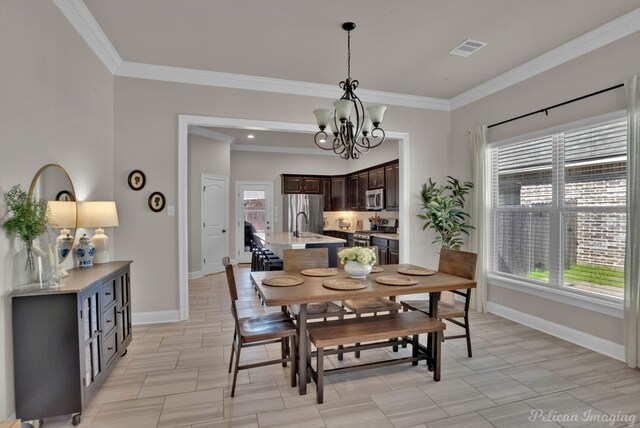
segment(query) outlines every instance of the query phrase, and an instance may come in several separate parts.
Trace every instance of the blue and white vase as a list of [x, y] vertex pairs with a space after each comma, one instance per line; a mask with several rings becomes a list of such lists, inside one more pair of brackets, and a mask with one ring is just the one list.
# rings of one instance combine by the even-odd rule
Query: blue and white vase
[[74, 251], [79, 267], [91, 267], [93, 264], [93, 259], [95, 251], [95, 246], [91, 242], [89, 237], [85, 234], [79, 239], [79, 243], [75, 246]]

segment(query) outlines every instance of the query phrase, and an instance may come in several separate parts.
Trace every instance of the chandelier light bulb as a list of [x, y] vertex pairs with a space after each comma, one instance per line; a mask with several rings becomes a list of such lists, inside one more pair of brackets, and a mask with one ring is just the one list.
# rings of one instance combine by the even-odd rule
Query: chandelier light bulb
[[367, 107], [367, 111], [369, 114], [370, 119], [374, 126], [377, 127], [379, 126], [383, 119], [384, 114], [387, 108], [386, 106], [382, 105], [376, 105]]
[[326, 109], [317, 109], [313, 112], [316, 117], [317, 125], [318, 125], [320, 129], [322, 129], [327, 126], [331, 114], [330, 110]]
[[333, 104], [336, 109], [336, 116], [341, 122], [345, 122], [350, 117], [353, 106], [353, 102], [349, 100], [345, 99], [341, 99], [334, 102]]

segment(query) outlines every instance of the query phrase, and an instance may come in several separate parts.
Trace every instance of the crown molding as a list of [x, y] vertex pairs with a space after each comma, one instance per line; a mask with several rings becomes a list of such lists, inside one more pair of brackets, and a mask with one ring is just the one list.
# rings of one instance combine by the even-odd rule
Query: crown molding
[[335, 156], [334, 151], [327, 151], [319, 149], [311, 148], [284, 147], [276, 146], [244, 145], [236, 144], [231, 146], [231, 151], [259, 152], [285, 154], [292, 154], [322, 156]]
[[450, 100], [451, 111], [457, 109], [549, 70], [560, 65], [634, 33], [640, 31], [640, 7], [554, 49], [536, 58], [506, 72], [463, 93]]
[[236, 138], [232, 136], [216, 131], [197, 126], [189, 126], [188, 131], [189, 134], [197, 135], [205, 138], [222, 142], [229, 144], [235, 144]]
[[107, 37], [82, 0], [53, 0], [53, 2], [103, 63], [112, 74], [122, 65], [123, 61]]
[[[174, 82], [219, 87], [250, 90], [334, 99], [342, 95], [337, 86], [315, 83], [209, 71], [123, 61], [82, 0], [52, 0], [94, 52], [111, 72], [115, 76]], [[636, 32], [640, 31], [640, 7], [569, 42], [450, 99], [435, 98], [370, 90], [359, 88], [358, 93], [362, 101], [423, 109], [449, 111], [457, 109], [516, 84]]]
[[[124, 61], [113, 74], [120, 77], [136, 78], [219, 87], [249, 90], [335, 99], [342, 95], [337, 85], [330, 85], [307, 82], [219, 72]], [[399, 106], [427, 109], [449, 111], [449, 100], [363, 89], [358, 89], [358, 95], [363, 101], [375, 103], [382, 103]]]

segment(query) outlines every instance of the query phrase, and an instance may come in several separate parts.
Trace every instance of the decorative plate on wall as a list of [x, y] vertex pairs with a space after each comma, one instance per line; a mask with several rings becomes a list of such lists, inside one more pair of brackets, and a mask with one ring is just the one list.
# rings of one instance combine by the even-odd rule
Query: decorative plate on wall
[[128, 179], [128, 183], [130, 188], [136, 191], [143, 189], [146, 183], [146, 176], [142, 171], [138, 170], [134, 170], [129, 174]]
[[148, 202], [149, 208], [154, 212], [159, 212], [163, 210], [166, 204], [166, 200], [164, 195], [160, 192], [153, 192], [149, 197]]

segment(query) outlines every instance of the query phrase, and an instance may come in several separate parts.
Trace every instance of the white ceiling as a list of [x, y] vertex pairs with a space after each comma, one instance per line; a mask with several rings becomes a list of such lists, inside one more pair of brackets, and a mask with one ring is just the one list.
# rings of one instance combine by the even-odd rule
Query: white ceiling
[[[450, 99], [467, 91], [640, 7], [640, 0], [328, 0], [320, 1], [278, 0], [85, 0], [85, 4], [123, 61], [335, 85], [346, 77], [346, 34], [339, 26], [345, 21], [355, 21], [358, 27], [352, 33], [352, 77], [359, 80], [362, 88], [403, 94]], [[469, 58], [448, 55], [448, 51], [469, 37], [489, 44]]]

